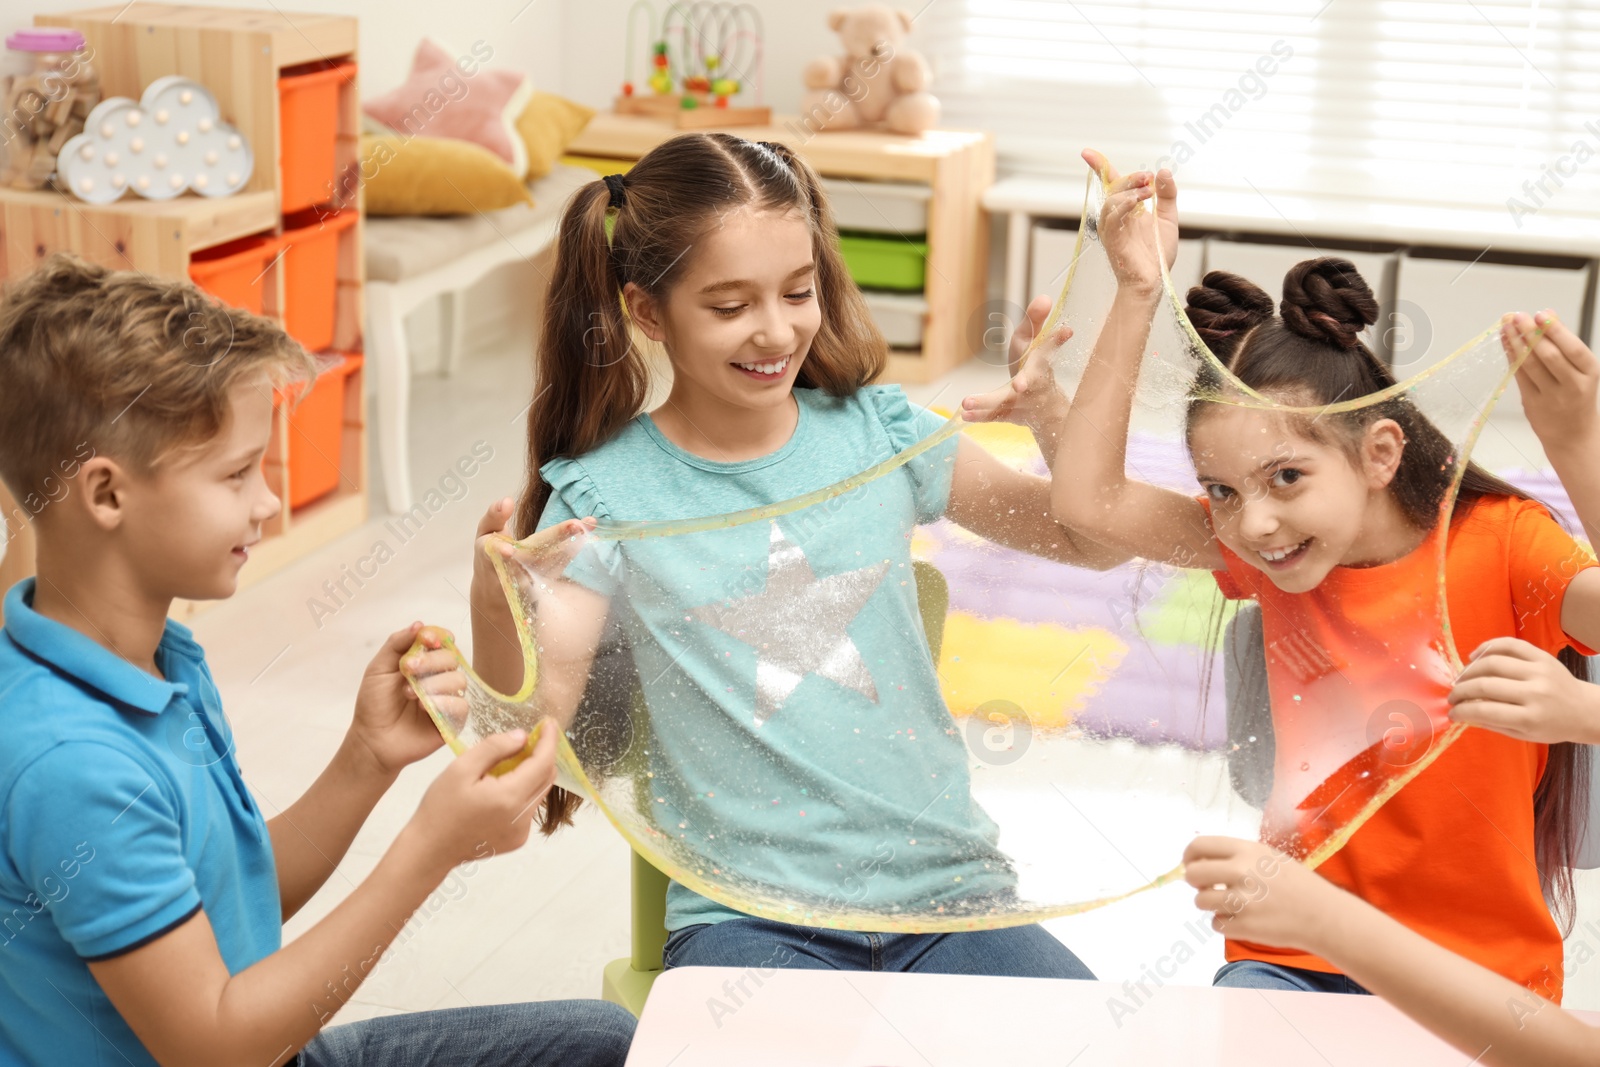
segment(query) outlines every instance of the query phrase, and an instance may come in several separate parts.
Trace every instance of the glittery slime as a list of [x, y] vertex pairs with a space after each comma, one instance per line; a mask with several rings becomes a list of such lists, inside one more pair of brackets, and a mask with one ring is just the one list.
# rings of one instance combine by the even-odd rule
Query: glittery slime
[[[1086, 911], [1174, 880], [1183, 846], [1197, 833], [1264, 834], [1316, 866], [1460, 735], [1446, 717], [1445, 693], [1460, 663], [1445, 616], [1442, 537], [1432, 536], [1403, 562], [1390, 616], [1338, 611], [1297, 623], [1295, 645], [1263, 651], [1260, 629], [1240, 628], [1209, 574], [1135, 561], [1098, 574], [995, 545], [943, 519], [899, 529], [865, 486], [949, 464], [950, 439], [963, 432], [1011, 463], [1045, 471], [1025, 431], [953, 420], [912, 447], [843, 481], [780, 503], [688, 520], [604, 524], [582, 537], [530, 546], [509, 563], [490, 551], [517, 624], [527, 669], [518, 693], [496, 693], [469, 668], [466, 701], [428, 710], [457, 752], [488, 734], [554, 717], [565, 733], [558, 754], [561, 783], [597, 804], [631, 846], [685, 887], [745, 913], [801, 924], [862, 930], [927, 932], [1002, 927]], [[1310, 411], [1279, 406], [1233, 379], [1192, 331], [1169, 280], [1155, 313], [1136, 395], [1127, 464], [1137, 478], [1199, 494], [1184, 438], [1184, 411], [1192, 398], [1321, 418], [1405, 393], [1455, 446], [1439, 528], [1446, 525], [1467, 455], [1511, 372], [1493, 329], [1387, 392]], [[1075, 335], [1049, 354], [1060, 387], [1072, 395], [1116, 289], [1098, 230], [1105, 183], [1091, 175], [1074, 262], [1036, 346], [1066, 320]], [[1297, 692], [1251, 708], [1241, 666], [1270, 654], [1299, 666]], [[942, 575], [950, 593], [936, 659], [918, 615], [918, 591]], [[1412, 729], [1396, 742], [1395, 707]]]

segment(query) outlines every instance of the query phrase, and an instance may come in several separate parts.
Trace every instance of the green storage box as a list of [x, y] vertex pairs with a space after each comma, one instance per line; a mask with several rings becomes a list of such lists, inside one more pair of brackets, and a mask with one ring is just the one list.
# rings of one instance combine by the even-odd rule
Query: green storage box
[[892, 236], [840, 233], [840, 248], [849, 272], [861, 288], [901, 291], [921, 291], [925, 284], [928, 245], [924, 237], [914, 239]]

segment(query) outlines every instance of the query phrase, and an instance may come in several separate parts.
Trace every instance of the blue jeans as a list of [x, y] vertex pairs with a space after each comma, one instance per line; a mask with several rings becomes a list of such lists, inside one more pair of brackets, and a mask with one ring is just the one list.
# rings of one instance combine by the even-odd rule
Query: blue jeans
[[635, 1028], [635, 1018], [623, 1008], [603, 1001], [569, 1000], [495, 1005], [402, 1014], [329, 1027], [303, 1048], [296, 1062], [302, 1067], [422, 1067], [428, 1065], [467, 1067], [623, 1067]]
[[938, 934], [868, 933], [805, 927], [750, 917], [684, 927], [671, 933], [664, 949], [665, 967], [699, 966], [890, 971], [994, 976], [1093, 979], [1095, 975], [1068, 949], [1038, 925]]
[[1368, 991], [1344, 975], [1290, 967], [1254, 960], [1240, 960], [1227, 963], [1214, 976], [1213, 986], [1220, 987], [1370, 995]]

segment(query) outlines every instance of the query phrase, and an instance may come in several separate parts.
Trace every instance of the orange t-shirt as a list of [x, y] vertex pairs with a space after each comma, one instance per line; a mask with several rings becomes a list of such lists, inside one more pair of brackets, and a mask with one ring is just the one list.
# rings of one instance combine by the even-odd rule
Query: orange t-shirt
[[[1418, 549], [1394, 563], [1364, 568], [1336, 567], [1319, 587], [1303, 595], [1282, 592], [1261, 572], [1218, 543], [1228, 567], [1214, 575], [1225, 597], [1256, 599], [1261, 605], [1276, 745], [1274, 787], [1263, 826], [1267, 837], [1296, 834], [1313, 847], [1321, 830], [1348, 818], [1379, 782], [1416, 758], [1448, 724], [1445, 698], [1451, 683], [1436, 584], [1439, 530]], [[1548, 747], [1470, 728], [1370, 818], [1318, 872], [1437, 943], [1559, 1002], [1562, 989], [1563, 941], [1542, 895], [1534, 854], [1534, 794], [1545, 767]], [[1464, 660], [1482, 641], [1514, 635], [1554, 655], [1568, 644], [1592, 654], [1565, 634], [1559, 621], [1562, 598], [1570, 578], [1596, 561], [1536, 503], [1512, 497], [1483, 497], [1450, 524], [1445, 557], [1447, 610], [1455, 645]], [[1337, 969], [1315, 955], [1227, 940], [1226, 956], [1330, 973]], [[1385, 735], [1391, 722], [1418, 735], [1392, 753], [1370, 742]], [[1328, 816], [1323, 827], [1307, 811]], [[1316, 788], [1331, 777], [1343, 784]]]

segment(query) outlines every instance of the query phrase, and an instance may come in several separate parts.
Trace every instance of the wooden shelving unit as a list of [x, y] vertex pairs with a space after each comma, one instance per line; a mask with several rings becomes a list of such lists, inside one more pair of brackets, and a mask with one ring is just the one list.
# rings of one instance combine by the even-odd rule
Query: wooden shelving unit
[[[749, 140], [782, 142], [824, 176], [834, 178], [919, 183], [929, 186], [927, 279], [923, 296], [928, 306], [921, 352], [892, 351], [886, 380], [916, 384], [938, 378], [981, 350], [981, 309], [986, 297], [989, 222], [981, 199], [996, 175], [993, 139], [987, 132], [931, 130], [916, 138], [874, 131], [808, 132], [797, 117], [779, 117], [772, 126], [738, 126], [725, 131]], [[577, 156], [637, 160], [655, 146], [685, 132], [655, 119], [609, 113], [597, 114], [566, 151]]]
[[[148, 3], [137, 3], [36, 17], [37, 25], [74, 28], [84, 33], [106, 95], [138, 98], [149, 83], [166, 75], [182, 75], [203, 83], [217, 98], [223, 120], [237, 127], [253, 147], [256, 167], [245, 192], [216, 200], [189, 194], [164, 202], [128, 197], [108, 205], [89, 205], [59, 192], [0, 189], [0, 278], [19, 278], [56, 251], [69, 251], [109, 267], [186, 280], [193, 254], [245, 236], [282, 233], [278, 77], [288, 69], [356, 58], [358, 21], [349, 17]], [[289, 411], [279, 406], [265, 472], [286, 506], [270, 526], [241, 575], [241, 585], [249, 585], [366, 521], [368, 465], [362, 368], [346, 378], [337, 489], [299, 509], [288, 506]], [[343, 210], [356, 212], [356, 222], [338, 235], [336, 306], [331, 350], [360, 355], [364, 320], [361, 197], [358, 184], [360, 119], [358, 77], [354, 68], [338, 89], [335, 172], [329, 178], [329, 201], [345, 191]], [[8, 585], [33, 571], [31, 533], [9, 522], [14, 538], [0, 564], [0, 581]], [[286, 303], [284, 271], [275, 259], [264, 272], [263, 312], [280, 318]], [[7, 517], [19, 513], [16, 503], [0, 487], [0, 508]], [[199, 605], [180, 604], [173, 614], [192, 615]]]

